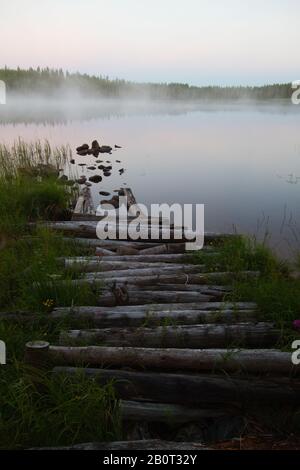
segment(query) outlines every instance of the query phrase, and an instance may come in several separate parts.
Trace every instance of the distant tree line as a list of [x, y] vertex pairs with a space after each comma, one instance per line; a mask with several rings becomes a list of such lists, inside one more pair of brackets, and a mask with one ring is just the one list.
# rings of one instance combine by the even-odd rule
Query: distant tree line
[[0, 80], [5, 81], [8, 93], [13, 92], [23, 94], [36, 94], [48, 96], [55, 96], [63, 93], [75, 91], [84, 97], [93, 97], [97, 96], [117, 98], [122, 97], [144, 97], [152, 99], [195, 100], [204, 99], [219, 100], [257, 99], [255, 100], [287, 99], [291, 97], [291, 84], [278, 84], [255, 87], [228, 87], [210, 86], [200, 87], [177, 83], [137, 83], [100, 76], [92, 76], [85, 74], [65, 72], [61, 69], [40, 68], [34, 69], [10, 69], [6, 67], [0, 70]]

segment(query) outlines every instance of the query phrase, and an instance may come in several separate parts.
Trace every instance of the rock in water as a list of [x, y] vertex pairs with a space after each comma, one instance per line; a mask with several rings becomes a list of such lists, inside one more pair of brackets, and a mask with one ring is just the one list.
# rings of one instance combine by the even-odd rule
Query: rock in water
[[112, 147], [104, 145], [105, 146], [101, 146], [99, 150], [100, 150], [100, 153], [111, 153], [112, 149]]
[[81, 185], [86, 183], [86, 177], [82, 176], [82, 177], [76, 180], [77, 183]]
[[90, 177], [89, 180], [90, 181], [94, 183], [98, 183], [102, 181], [102, 177], [99, 175], [94, 175]]
[[85, 150], [86, 152], [89, 148], [89, 145], [88, 144], [84, 144], [76, 148], [77, 153], [78, 152], [83, 151]]
[[115, 144], [115, 146], [113, 147], [118, 148], [123, 148], [120, 146]]
[[100, 147], [100, 146], [97, 140], [94, 140], [92, 143], [92, 149], [99, 149]]
[[70, 162], [71, 164], [75, 164], [75, 159], [71, 159]]
[[94, 166], [90, 166], [86, 168], [89, 170], [94, 170], [97, 168]]
[[108, 196], [111, 194], [108, 192], [104, 191], [100, 191], [99, 194], [103, 196]]

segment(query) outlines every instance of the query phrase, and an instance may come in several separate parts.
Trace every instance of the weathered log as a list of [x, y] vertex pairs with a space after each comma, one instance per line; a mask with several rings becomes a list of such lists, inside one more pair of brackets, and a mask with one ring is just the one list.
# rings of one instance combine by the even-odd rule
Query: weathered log
[[[213, 282], [224, 283], [230, 283], [235, 277], [233, 273], [220, 272], [189, 274], [182, 273], [176, 274], [160, 274], [149, 276], [130, 276], [126, 277], [126, 275], [120, 277], [114, 276], [113, 277], [109, 271], [107, 278], [105, 275], [101, 278], [96, 278], [89, 274], [79, 281], [87, 280], [90, 282], [98, 282], [108, 280], [108, 282], [126, 282], [140, 286], [145, 286], [161, 284], [193, 285], [199, 285], [208, 284]], [[259, 273], [255, 272], [241, 272], [235, 279], [244, 280], [251, 279], [259, 276]]]
[[[154, 255], [172, 253], [183, 253], [185, 250], [185, 243], [177, 243], [175, 244], [164, 244], [151, 247], [140, 250], [140, 254], [143, 255]], [[207, 248], [211, 248], [209, 247], [202, 248], [206, 250], [207, 252]]]
[[64, 332], [61, 337], [64, 343], [69, 339], [76, 339], [87, 344], [113, 346], [147, 347], [148, 348], [182, 348], [187, 349], [225, 348], [230, 347], [234, 344], [244, 347], [255, 348], [274, 346], [280, 338], [280, 331], [275, 328], [273, 324], [260, 322], [256, 324], [249, 323], [227, 324], [175, 325], [177, 326], [160, 326], [152, 328], [108, 328], [89, 330], [72, 330], [68, 332]]
[[87, 306], [77, 307], [66, 307], [54, 309], [51, 315], [55, 318], [63, 317], [69, 314], [75, 317], [84, 319], [84, 318], [94, 320], [104, 318], [105, 315], [116, 315], [120, 314], [129, 315], [136, 315], [136, 318], [143, 318], [147, 316], [151, 317], [160, 314], [170, 316], [175, 312], [179, 315], [195, 314], [199, 314], [210, 312], [218, 318], [221, 318], [222, 314], [236, 315], [238, 317], [246, 312], [255, 312], [256, 304], [252, 302], [208, 302], [204, 303], [179, 303], [159, 304], [153, 304], [133, 306], [117, 306], [112, 308], [106, 307]]
[[252, 310], [225, 310], [219, 311], [193, 310], [189, 310], [187, 305], [187, 310], [159, 311], [148, 312], [142, 311], [117, 311], [113, 308], [106, 311], [84, 307], [72, 308], [56, 308], [51, 315], [54, 318], [63, 318], [71, 315], [74, 320], [79, 319], [83, 319], [91, 320], [95, 326], [103, 327], [144, 326], [156, 326], [173, 323], [177, 325], [183, 324], [188, 325], [192, 324], [213, 323], [235, 323], [240, 322], [255, 321], [255, 312]]
[[[101, 257], [101, 261], [117, 261], [125, 263], [129, 262], [156, 263], [172, 263], [187, 262], [192, 259], [191, 255], [183, 253], [181, 254], [174, 254], [150, 255], [121, 255], [119, 256], [114, 253], [110, 256], [104, 256], [103, 248], [96, 248], [96, 255]], [[88, 258], [87, 257], [82, 259], [78, 258], [69, 258], [66, 260], [76, 262], [76, 259], [81, 263], [85, 261], [96, 261], [98, 260], [92, 257]]]
[[112, 250], [116, 250], [119, 248], [131, 248], [139, 250], [146, 248], [153, 247], [157, 246], [157, 243], [147, 242], [142, 242], [140, 241], [134, 242], [118, 240], [103, 240], [96, 238], [72, 238], [64, 237], [63, 240], [67, 242], [71, 242], [73, 241], [79, 244], [86, 246], [86, 245], [90, 246], [101, 247]]
[[114, 277], [120, 277], [155, 276], [175, 274], [185, 274], [187, 282], [190, 274], [200, 274], [201, 272], [205, 272], [205, 265], [199, 265], [195, 266], [191, 265], [185, 265], [165, 264], [164, 266], [154, 263], [151, 264], [155, 267], [143, 267], [143, 263], [135, 263], [139, 266], [136, 268], [126, 268], [122, 265], [121, 269], [116, 269], [108, 270], [109, 266], [106, 266], [107, 270], [103, 270], [103, 266], [101, 266], [102, 271], [94, 272], [89, 272], [82, 277], [88, 279], [104, 279]]
[[[184, 292], [200, 292], [204, 294], [223, 297], [225, 294], [231, 292], [232, 288], [228, 286], [207, 285], [201, 284], [167, 284], [161, 283], [145, 286], [140, 286], [130, 283], [130, 288], [136, 290], [140, 288], [143, 292], [152, 291], [172, 291], [179, 292], [177, 291]], [[112, 285], [112, 283], [109, 279], [108, 281], [104, 281], [104, 285]]]
[[112, 251], [104, 248], [98, 247], [96, 249], [96, 255], [99, 257], [101, 257], [101, 259], [110, 260], [116, 257], [117, 257], [115, 252]]
[[[122, 255], [127, 255], [125, 256], [131, 255], [135, 255], [139, 254], [139, 250], [137, 248], [122, 246], [116, 249], [116, 254], [121, 256]], [[97, 251], [96, 250], [96, 255], [98, 255]]]
[[[292, 364], [291, 353], [278, 350], [266, 349], [203, 349], [151, 348], [87, 346], [82, 347], [62, 346], [51, 346], [49, 350], [49, 357], [54, 365], [70, 365], [87, 364], [102, 367], [128, 367], [138, 369], [155, 369], [163, 371], [173, 370], [201, 371], [212, 371], [241, 372], [258, 374], [299, 375], [300, 367]], [[87, 340], [92, 344], [97, 335], [97, 330], [90, 330], [89, 337], [80, 330], [72, 330], [60, 333], [60, 345]]]
[[[230, 274], [226, 273], [221, 273], [195, 274], [185, 275], [187, 274], [180, 274], [160, 275], [148, 276], [110, 277], [110, 271], [109, 276], [100, 278], [91, 276], [78, 279], [69, 280], [66, 282], [63, 280], [60, 281], [60, 285], [64, 284], [67, 286], [71, 284], [76, 285], [83, 285], [87, 284], [96, 287], [100, 286], [102, 287], [125, 283], [129, 286], [136, 286], [137, 289], [142, 287], [146, 289], [154, 290], [161, 286], [160, 290], [164, 290], [166, 285], [171, 290], [179, 290], [198, 290], [198, 286], [202, 286], [208, 283], [215, 281], [223, 283], [232, 281]], [[251, 278], [250, 273], [248, 277], [245, 272], [241, 279]], [[215, 286], [208, 284], [205, 288], [210, 289], [214, 289]]]
[[118, 294], [118, 288], [110, 290], [103, 289], [97, 303], [100, 306], [104, 306], [111, 307], [119, 305], [139, 305], [157, 303], [164, 303], [177, 302], [181, 303], [198, 302], [208, 302], [213, 300], [217, 300], [224, 297], [224, 292], [217, 292], [204, 294], [200, 292], [178, 291], [152, 291], [134, 290], [134, 286], [124, 287], [126, 294], [126, 299], [119, 299]]
[[73, 216], [80, 215], [94, 214], [95, 210], [94, 205], [92, 199], [91, 192], [89, 187], [86, 187], [81, 190], [73, 212]]
[[[102, 217], [99, 217], [98, 220], [78, 221], [45, 222], [45, 225], [52, 230], [61, 231], [68, 234], [89, 238], [96, 238], [96, 229], [98, 224]], [[183, 229], [173, 228], [168, 229], [160, 224], [154, 224], [148, 225], [141, 225], [140, 230], [146, 231], [146, 237], [139, 239], [153, 242], [170, 241], [181, 242], [185, 240]], [[116, 224], [108, 221], [110, 228], [116, 233], [129, 227], [131, 222], [136, 218], [132, 217], [128, 217], [128, 225], [121, 224], [117, 222]], [[150, 238], [151, 229], [157, 228], [159, 237], [155, 239]], [[130, 241], [132, 240], [128, 237]]]
[[[54, 230], [61, 231], [70, 234], [88, 238], [96, 238], [96, 228], [98, 221], [62, 221], [60, 222], [49, 222], [45, 223], [46, 226]], [[215, 233], [209, 232], [205, 234], [205, 242], [211, 243], [215, 241], [223, 241], [221, 240], [239, 236], [234, 233]], [[171, 229], [171, 233], [173, 236], [181, 236], [181, 239], [167, 238], [162, 241], [166, 242], [181, 242], [186, 240], [183, 236], [183, 231], [179, 229]], [[155, 239], [151, 239], [147, 238], [148, 241], [161, 243], [161, 238]], [[161, 237], [162, 232], [166, 231], [159, 225], [157, 225]], [[135, 219], [134, 218], [129, 218], [129, 222]], [[123, 226], [117, 225], [118, 228]], [[154, 224], [150, 225], [154, 227]]]
[[70, 268], [73, 270], [77, 270], [87, 272], [93, 272], [98, 270], [102, 271], [123, 270], [151, 269], [151, 268], [164, 270], [164, 268], [173, 268], [174, 270], [192, 273], [200, 272], [198, 265], [194, 265], [173, 263], [160, 262], [126, 261], [117, 261], [113, 260], [109, 261], [105, 261], [100, 257], [77, 257], [75, 258], [60, 259], [65, 268]]
[[[202, 310], [213, 311], [217, 311], [220, 313], [224, 310], [230, 309], [234, 311], [252, 310], [256, 309], [257, 305], [253, 302], [207, 302], [205, 303], [192, 302], [188, 303], [169, 303], [168, 305], [155, 303], [155, 304], [140, 305], [124, 306], [119, 306], [112, 308], [116, 312], [120, 312], [124, 311], [129, 312], [162, 312], [160, 311], [168, 312], [172, 312], [173, 310], [180, 311]], [[110, 312], [113, 310], [111, 308], [99, 307], [79, 307], [84, 311], [88, 312], [95, 311]]]
[[39, 369], [43, 369], [48, 367], [49, 356], [49, 352], [50, 344], [44, 341], [33, 341], [31, 342], [27, 342], [25, 347], [25, 351], [24, 362], [35, 368]]
[[219, 409], [215, 407], [213, 408], [207, 408], [203, 409], [194, 407], [193, 408], [180, 405], [138, 401], [120, 400], [120, 408], [121, 418], [125, 421], [163, 422], [168, 424], [198, 422], [205, 418], [214, 418], [214, 419], [223, 417], [234, 414], [229, 410]]
[[142, 399], [154, 401], [161, 403], [172, 403], [198, 405], [219, 404], [223, 403], [250, 407], [254, 405], [269, 405], [276, 402], [276, 406], [283, 405], [300, 405], [300, 381], [282, 378], [248, 379], [237, 379], [226, 376], [215, 376], [211, 374], [185, 374], [142, 372], [132, 372], [121, 370], [87, 368], [81, 369], [74, 367], [56, 367], [52, 370], [54, 375], [61, 374], [77, 377], [79, 369], [87, 378], [92, 378], [102, 385], [113, 382], [116, 392], [120, 398], [127, 400], [138, 400]]
[[203, 444], [188, 442], [180, 442], [164, 441], [156, 439], [145, 440], [123, 441], [101, 442], [97, 442], [77, 444], [71, 446], [55, 447], [46, 447], [32, 448], [28, 450], [80, 450], [113, 451], [136, 450], [170, 450], [174, 449], [179, 450], [195, 450], [193, 451], [209, 450], [209, 448], [201, 445]]

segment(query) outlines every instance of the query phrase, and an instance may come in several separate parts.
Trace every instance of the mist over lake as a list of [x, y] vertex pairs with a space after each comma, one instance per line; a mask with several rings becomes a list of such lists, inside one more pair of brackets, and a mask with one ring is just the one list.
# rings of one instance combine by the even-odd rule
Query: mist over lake
[[[240, 102], [221, 104], [209, 102], [198, 103], [168, 102], [150, 103], [146, 101], [134, 102], [111, 100], [79, 102], [74, 99], [63, 102], [57, 101], [16, 99], [0, 108], [0, 129], [2, 142], [11, 143], [20, 137], [26, 141], [48, 139], [51, 145], [70, 144], [76, 163], [87, 163], [84, 167], [70, 165], [65, 171], [78, 177], [83, 173], [89, 176], [98, 172], [87, 170], [87, 166], [95, 164], [94, 156], [77, 157], [75, 148], [84, 143], [90, 144], [96, 138], [101, 145], [122, 145], [122, 149], [98, 157], [113, 164], [112, 176], [91, 187], [95, 205], [103, 198], [99, 194], [100, 190], [110, 192], [114, 189], [126, 186], [131, 188], [138, 202], [148, 205], [152, 203], [205, 203], [205, 230], [222, 232], [236, 228], [238, 232], [257, 235], [261, 240], [268, 231], [272, 236], [271, 243], [281, 255], [290, 256], [300, 234], [296, 223], [300, 214], [300, 138], [299, 134], [300, 116], [299, 108], [286, 101], [275, 103]], [[118, 171], [119, 167], [126, 170], [121, 176]]]

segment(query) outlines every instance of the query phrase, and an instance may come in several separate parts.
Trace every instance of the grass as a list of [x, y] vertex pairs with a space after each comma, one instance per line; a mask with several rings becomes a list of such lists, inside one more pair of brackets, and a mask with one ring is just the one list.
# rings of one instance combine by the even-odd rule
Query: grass
[[79, 252], [79, 247], [74, 243], [67, 243], [60, 236], [56, 235], [44, 228], [37, 228], [33, 238], [29, 237], [13, 240], [5, 249], [0, 251], [0, 302], [1, 308], [9, 311], [24, 310], [36, 312], [46, 312], [55, 306], [88, 305], [95, 305], [100, 291], [95, 291], [90, 285], [75, 285], [71, 282], [76, 273], [69, 270], [65, 271], [58, 261], [58, 257], [73, 256]]
[[[24, 312], [23, 321], [0, 320], [0, 339], [6, 342], [7, 365], [0, 367], [0, 449], [18, 449], [36, 446], [56, 446], [94, 440], [100, 441], [120, 438], [120, 422], [117, 402], [112, 382], [102, 387], [81, 375], [72, 379], [64, 377], [55, 377], [47, 372], [39, 372], [37, 388], [36, 383], [37, 378], [23, 360], [26, 341], [43, 340], [55, 343], [62, 329], [74, 327], [74, 322], [69, 318], [51, 320], [50, 311], [57, 306], [95, 305], [102, 289], [84, 285], [76, 285], [71, 281], [77, 277], [75, 271], [63, 269], [57, 258], [89, 254], [90, 249], [78, 245], [74, 242], [65, 242], [63, 238], [43, 226], [39, 221], [67, 217], [77, 190], [73, 185], [58, 178], [60, 167], [65, 165], [68, 154], [67, 148], [51, 149], [48, 143], [26, 144], [19, 140], [13, 147], [0, 146], [0, 310], [7, 313]], [[89, 327], [88, 322], [78, 321], [76, 327]], [[35, 318], [26, 320], [26, 312]], [[36, 223], [29, 227], [28, 222]]]
[[73, 201], [78, 193], [78, 189], [72, 181], [65, 181], [59, 178], [60, 172], [67, 165], [68, 151], [65, 147], [52, 149], [47, 141], [43, 146], [40, 142], [33, 144], [26, 144], [20, 140], [11, 147], [0, 145], [0, 236], [5, 237], [14, 237], [23, 232], [27, 223], [41, 219], [54, 219], [67, 218]]
[[[292, 321], [300, 318], [300, 279], [291, 279], [290, 272], [295, 267], [284, 261], [280, 260], [265, 243], [258, 243], [254, 238], [240, 237], [227, 238], [219, 247], [218, 254], [208, 256], [204, 253], [196, 252], [194, 256], [194, 263], [205, 264], [210, 272], [218, 271], [223, 272], [227, 271], [233, 273], [231, 282], [233, 290], [226, 296], [226, 300], [236, 302], [247, 301], [256, 302], [258, 309], [258, 318], [262, 321], [272, 321], [282, 331], [279, 347], [290, 350], [293, 339], [299, 338], [299, 334], [292, 328]], [[240, 275], [242, 271], [259, 271], [259, 276], [243, 280]]]
[[93, 380], [87, 379], [80, 373], [72, 379], [65, 376], [53, 376], [45, 374], [34, 378], [39, 380], [39, 388], [32, 380], [32, 371], [16, 361], [16, 363], [0, 370], [0, 387], [1, 391], [0, 400], [1, 413], [0, 418], [0, 444], [2, 449], [14, 449], [43, 446], [68, 445], [81, 442], [112, 440], [117, 439], [120, 435], [120, 421], [118, 407], [112, 382], [100, 388]]

